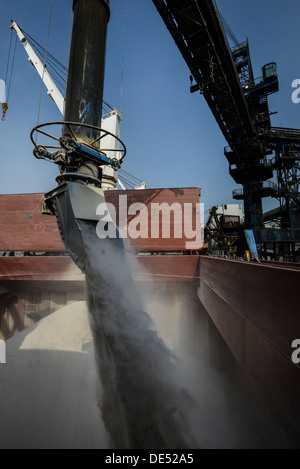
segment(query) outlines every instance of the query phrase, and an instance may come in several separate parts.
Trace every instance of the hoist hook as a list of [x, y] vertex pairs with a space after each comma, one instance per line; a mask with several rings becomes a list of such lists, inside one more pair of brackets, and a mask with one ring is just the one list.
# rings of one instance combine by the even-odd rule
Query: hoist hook
[[5, 121], [6, 117], [6, 113], [8, 109], [8, 107], [7, 103], [2, 103], [2, 107], [3, 113], [1, 120], [1, 121]]

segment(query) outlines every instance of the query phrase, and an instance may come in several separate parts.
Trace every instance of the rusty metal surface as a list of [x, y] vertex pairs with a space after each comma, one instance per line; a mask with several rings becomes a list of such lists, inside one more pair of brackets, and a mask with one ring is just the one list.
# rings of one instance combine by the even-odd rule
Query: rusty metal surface
[[[192, 208], [190, 217], [187, 217], [190, 225], [194, 231], [196, 228], [196, 217], [200, 217], [197, 205], [200, 201], [200, 188], [173, 189], [151, 189], [147, 190], [107, 191], [105, 193], [106, 202], [112, 204], [116, 211], [116, 224], [121, 230], [125, 224], [130, 225], [138, 215], [140, 223], [136, 230], [141, 232], [142, 237], [136, 239], [124, 239], [125, 246], [128, 251], [146, 252], [165, 251], [185, 251], [187, 242], [195, 239], [190, 240], [185, 236], [184, 223], [184, 218], [175, 218], [171, 212], [171, 218], [166, 210], [167, 217], [170, 221], [170, 236], [162, 221], [162, 217], [157, 205], [166, 204], [170, 207], [174, 204], [179, 204], [184, 214], [184, 204], [190, 204]], [[122, 206], [125, 214], [126, 214], [129, 207], [137, 203], [144, 204], [146, 208], [141, 212], [137, 212], [137, 215], [129, 215], [120, 220], [120, 213]], [[151, 237], [151, 227], [157, 222], [159, 225], [159, 235], [157, 238]], [[182, 236], [177, 239], [174, 235], [176, 229], [182, 229]], [[199, 250], [201, 247], [201, 243], [199, 243]], [[142, 229], [145, 225], [145, 230]]]
[[213, 258], [200, 258], [200, 273], [201, 281], [205, 282], [211, 290], [215, 292], [239, 312], [244, 319], [248, 321], [255, 327], [283, 353], [287, 356], [291, 356], [291, 344], [300, 328], [300, 321], [298, 291], [300, 283], [300, 271], [252, 263]]
[[0, 251], [7, 251], [12, 252], [17, 251], [28, 252], [64, 252], [65, 250], [60, 237], [55, 217], [41, 215], [42, 194], [21, 194], [17, 195], [0, 195], [0, 211], [1, 215], [0, 222]]
[[198, 274], [199, 256], [171, 255], [152, 255], [148, 256], [128, 256], [127, 261], [135, 280], [142, 282], [143, 281], [162, 282], [185, 282], [187, 283], [194, 282], [195, 278]]
[[[85, 301], [85, 276], [76, 266], [68, 256], [50, 257], [0, 257], [0, 339], [6, 340], [65, 305], [72, 301]], [[131, 255], [126, 258], [133, 277], [138, 283], [162, 285], [172, 284], [181, 285], [190, 283], [196, 291], [197, 286], [192, 284], [198, 271], [199, 256], [172, 256], [168, 255], [144, 256], [137, 256]]]
[[[172, 213], [170, 217], [166, 211], [168, 221], [170, 219], [170, 236], [168, 236], [168, 222], [165, 227], [162, 222], [162, 217], [156, 205], [167, 204], [171, 206], [176, 203], [180, 205], [183, 214], [184, 212], [184, 204], [191, 204], [192, 210], [188, 221], [192, 229], [196, 229], [197, 206], [199, 202], [200, 188], [189, 188], [185, 189], [158, 189], [139, 191], [105, 191], [106, 201], [114, 206], [117, 218], [117, 225], [121, 228], [131, 223], [136, 216], [127, 214], [129, 207], [137, 203], [144, 204], [146, 208], [143, 213], [138, 215], [142, 225], [145, 221], [149, 228], [147, 233], [143, 233], [143, 237], [136, 239], [129, 238], [124, 240], [128, 251], [146, 252], [165, 251], [186, 251], [186, 242], [191, 241], [186, 237], [183, 224], [184, 218], [175, 218]], [[42, 194], [20, 194], [18, 195], [0, 195], [0, 252], [65, 252], [65, 248], [61, 240], [55, 217], [41, 215]], [[157, 238], [151, 237], [151, 226], [158, 221], [159, 225], [159, 234]], [[126, 200], [125, 217], [120, 221], [120, 209], [123, 205]], [[174, 237], [175, 229], [182, 229], [183, 235], [179, 238]], [[137, 226], [137, 231], [141, 230]], [[198, 247], [201, 248], [201, 242]]]
[[198, 296], [244, 371], [252, 382], [267, 398], [274, 406], [282, 420], [282, 425], [288, 433], [294, 445], [300, 448], [300, 367], [294, 364], [291, 358], [293, 350], [291, 346], [294, 340], [300, 338], [300, 322], [298, 292], [300, 279], [300, 272], [293, 269], [232, 261], [223, 259], [200, 257], [200, 284]]
[[300, 270], [300, 263], [293, 262], [289, 262], [271, 261], [261, 261], [261, 264], [268, 266], [272, 266], [281, 269]]
[[[3, 282], [14, 281], [31, 281], [80, 282], [85, 282], [85, 275], [79, 270], [68, 256], [38, 256], [36, 257], [0, 257], [0, 286]], [[163, 256], [158, 255], [154, 256], [128, 256], [127, 261], [134, 277], [138, 281], [176, 281], [193, 282], [198, 269], [199, 256], [175, 256], [167, 255]]]
[[44, 256], [28, 257], [0, 257], [0, 284], [4, 281], [14, 281], [18, 280], [29, 281], [55, 281], [59, 282], [64, 280], [69, 281], [84, 280], [84, 276], [68, 256], [54, 256], [52, 257]]

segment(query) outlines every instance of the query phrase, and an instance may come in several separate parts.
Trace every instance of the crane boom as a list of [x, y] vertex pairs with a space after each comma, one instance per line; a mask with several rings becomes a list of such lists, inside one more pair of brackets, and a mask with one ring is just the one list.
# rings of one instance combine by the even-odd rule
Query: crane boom
[[[57, 87], [48, 71], [34, 50], [25, 36], [22, 30], [16, 22], [12, 21], [10, 28], [15, 30], [28, 56], [30, 62], [34, 67], [43, 81], [48, 91], [48, 95], [52, 98], [64, 118], [65, 111], [65, 100]], [[121, 118], [120, 114], [115, 109], [111, 108], [110, 114], [101, 119], [101, 126], [104, 131], [106, 130], [111, 131], [120, 139], [121, 135], [121, 130], [120, 126]], [[103, 167], [103, 187], [110, 189], [115, 189], [118, 181], [123, 190], [127, 189], [118, 179], [118, 172], [107, 166]], [[118, 141], [107, 136], [102, 138], [102, 142], [112, 150], [108, 152], [108, 156], [112, 158], [119, 154], [117, 150], [119, 149], [118, 145]]]
[[241, 86], [228, 42], [219, 15], [215, 2], [211, 0], [204, 0], [200, 2], [190, 0], [183, 2], [179, 0], [152, 0], [155, 6], [167, 27], [197, 83], [193, 88], [203, 94], [226, 140], [232, 149], [244, 154], [248, 153], [255, 140], [255, 131]]
[[10, 28], [14, 29], [24, 48], [28, 56], [30, 62], [34, 67], [43, 81], [48, 91], [48, 95], [53, 99], [62, 115], [64, 115], [64, 110], [65, 102], [64, 98], [55, 84], [49, 73], [34, 50], [29, 43], [27, 39], [24, 35], [21, 29], [16, 22], [12, 21]]

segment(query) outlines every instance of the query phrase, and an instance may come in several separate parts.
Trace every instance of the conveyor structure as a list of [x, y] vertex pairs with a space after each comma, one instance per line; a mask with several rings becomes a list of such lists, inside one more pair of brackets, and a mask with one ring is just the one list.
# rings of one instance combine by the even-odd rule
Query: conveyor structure
[[[269, 95], [278, 91], [279, 87], [276, 63], [271, 62], [262, 67], [262, 78], [255, 79], [252, 66], [248, 41], [231, 48], [215, 0], [152, 0], [172, 36], [191, 72], [191, 92], [200, 91], [210, 108], [229, 146], [224, 151], [229, 163], [229, 171], [236, 183], [243, 185], [243, 190], [235, 191], [234, 198], [245, 201], [245, 221], [246, 227], [255, 231], [257, 243], [263, 243], [270, 238], [280, 242], [287, 239], [293, 244], [300, 240], [299, 230], [300, 226], [299, 207], [299, 166], [300, 130], [272, 128], [268, 100]], [[281, 228], [292, 230], [291, 234], [265, 233], [262, 206], [262, 197], [271, 196], [277, 198], [282, 206], [284, 200], [286, 211]], [[271, 181], [277, 175], [278, 185]]]

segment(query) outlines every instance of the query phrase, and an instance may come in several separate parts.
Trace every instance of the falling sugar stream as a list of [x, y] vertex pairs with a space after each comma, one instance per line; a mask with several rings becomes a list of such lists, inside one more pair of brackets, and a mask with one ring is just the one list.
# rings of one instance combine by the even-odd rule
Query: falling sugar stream
[[117, 240], [107, 239], [101, 240], [96, 237], [94, 223], [80, 221], [85, 251], [88, 301], [92, 332], [93, 332], [98, 369], [103, 388], [101, 399], [102, 414], [106, 427], [112, 438], [112, 445], [117, 449], [150, 448], [169, 449], [198, 447], [190, 430], [189, 418], [196, 404], [178, 382], [176, 359], [155, 331], [150, 317], [143, 309], [142, 302], [128, 269], [123, 252]]

